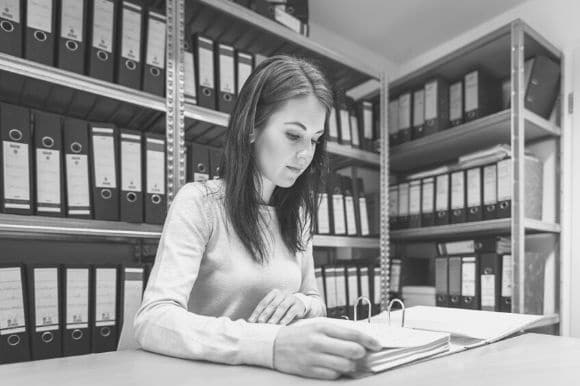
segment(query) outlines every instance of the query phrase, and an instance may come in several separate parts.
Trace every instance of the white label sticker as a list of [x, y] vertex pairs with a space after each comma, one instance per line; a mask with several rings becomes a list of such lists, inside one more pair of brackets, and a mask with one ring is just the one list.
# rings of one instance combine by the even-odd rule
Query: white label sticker
[[83, 40], [83, 32], [84, 24], [83, 26], [84, 3], [83, 1], [75, 0], [62, 0], [61, 17], [61, 37], [74, 40], [81, 43]]
[[146, 54], [147, 57], [146, 64], [163, 69], [165, 64], [166, 27], [166, 23], [149, 16], [148, 29], [147, 53]]
[[463, 171], [452, 174], [452, 184], [451, 209], [462, 209], [465, 205], [465, 175]]
[[94, 166], [95, 180], [97, 188], [117, 188], [116, 179], [115, 151], [114, 149], [114, 138], [110, 136], [93, 135], [93, 144]]
[[347, 270], [348, 283], [349, 301], [349, 305], [352, 306], [355, 304], [359, 294], [358, 295], [357, 271], [356, 267], [349, 267]]
[[235, 94], [234, 87], [235, 87], [234, 78], [234, 66], [233, 51], [229, 54], [220, 53], [219, 57], [220, 69], [220, 91], [226, 93]]
[[414, 93], [413, 112], [413, 126], [417, 127], [424, 124], [425, 112], [425, 104], [424, 106], [425, 98], [425, 94], [424, 90], [419, 90]]
[[58, 283], [57, 268], [36, 268], [34, 271], [34, 292], [35, 314], [36, 319], [35, 324], [36, 328], [40, 327], [53, 326], [58, 329], [59, 327], [59, 316], [58, 301], [59, 297], [58, 292]]
[[359, 197], [359, 201], [361, 229], [361, 235], [364, 236], [368, 236], [370, 233], [369, 227], [368, 212], [366, 198], [364, 197]]
[[352, 196], [345, 196], [346, 217], [347, 219], [347, 229], [348, 235], [357, 235], [356, 222], [354, 205], [354, 201]]
[[113, 19], [114, 5], [112, 1], [108, 0], [94, 0], [93, 34], [92, 41], [92, 47], [112, 53], [113, 27]]
[[196, 95], [195, 64], [194, 57], [192, 52], [185, 51], [184, 56], [185, 76], [185, 80], [184, 91], [186, 96], [194, 99], [195, 101]]
[[483, 200], [485, 205], [491, 205], [497, 203], [497, 169], [496, 165], [491, 165], [484, 168], [484, 183], [483, 187], [484, 191], [483, 196]]
[[20, 0], [0, 0], [0, 17], [20, 24]]
[[346, 234], [346, 225], [344, 209], [344, 200], [342, 194], [332, 195], [333, 200], [334, 224], [334, 233], [338, 235], [342, 235]]
[[437, 211], [447, 211], [449, 208], [449, 175], [442, 175], [437, 177], [436, 182], [436, 202], [435, 206]]
[[199, 81], [201, 86], [213, 89], [214, 87], [214, 63], [213, 52], [212, 50], [200, 47], [199, 52], [199, 67], [200, 77]]
[[352, 142], [353, 146], [360, 146], [359, 130], [358, 125], [357, 117], [354, 115], [350, 115], [350, 123], [352, 138]]
[[66, 273], [67, 276], [66, 281], [66, 324], [87, 324], [89, 307], [88, 301], [89, 285], [89, 270], [86, 268], [81, 268], [77, 269], [67, 268]]
[[368, 140], [372, 140], [373, 136], [373, 115], [372, 104], [368, 102], [363, 102], [363, 116], [364, 134], [364, 138]]
[[350, 122], [348, 111], [343, 109], [340, 109], [340, 118], [341, 128], [342, 140], [345, 141], [351, 141]]
[[141, 178], [142, 174], [141, 155], [141, 143], [123, 140], [121, 140], [121, 188], [123, 191], [142, 192], [142, 187]]
[[423, 180], [422, 187], [422, 207], [421, 212], [424, 214], [432, 213], [434, 209], [434, 179]]
[[60, 150], [54, 150], [37, 148], [36, 153], [36, 162], [37, 166], [36, 175], [37, 179], [36, 183], [37, 189], [37, 200], [38, 204], [61, 204], [61, 175]]
[[53, 5], [54, 5], [52, 0], [27, 0], [27, 26], [33, 29], [40, 30], [48, 33], [52, 33], [52, 19]]
[[90, 197], [89, 188], [90, 184], [89, 179], [88, 160], [88, 156], [83, 154], [66, 154], [67, 182], [68, 205], [72, 207], [90, 207]]
[[461, 296], [475, 296], [476, 292], [476, 265], [475, 258], [463, 258], [462, 263], [462, 281]]
[[238, 77], [237, 82], [238, 80], [237, 90], [238, 94], [239, 94], [244, 84], [251, 74], [252, 70], [252, 66], [250, 64], [238, 62]]
[[425, 84], [425, 120], [436, 119], [438, 116], [438, 83], [435, 81]]
[[147, 150], [147, 194], [165, 194], [165, 153], [157, 151]]
[[390, 284], [389, 282], [390, 291], [395, 292], [399, 292], [400, 284], [401, 265], [402, 264], [398, 263], [397, 264], [393, 263], [390, 268]]
[[478, 91], [478, 71], [473, 71], [475, 72], [470, 73], [465, 76], [465, 111], [467, 112], [475, 110], [479, 108]]
[[398, 186], [393, 186], [389, 188], [389, 217], [397, 217], [399, 212], [398, 213], [399, 207], [399, 197]]
[[512, 281], [513, 263], [513, 259], [511, 255], [504, 255], [502, 258], [502, 280], [501, 297], [512, 297]]
[[320, 201], [317, 214], [317, 219], [318, 233], [323, 234], [328, 234], [330, 231], [329, 206], [328, 208], [328, 197], [327, 193], [320, 193]]
[[410, 189], [409, 215], [417, 215], [421, 213], [421, 183], [420, 182], [416, 183], [410, 183]]
[[408, 216], [409, 212], [409, 185], [408, 183], [404, 183], [399, 185], [399, 200], [398, 215], [402, 217], [407, 216]]
[[0, 297], [0, 335], [2, 330], [9, 329], [24, 328], [25, 326], [24, 306], [23, 291], [21, 277], [21, 272], [20, 268], [15, 267], [13, 268], [0, 268], [0, 294], [3, 294]]
[[338, 131], [337, 122], [336, 109], [333, 107], [330, 112], [329, 117], [329, 136], [332, 138], [338, 138]]
[[506, 159], [498, 162], [497, 167], [497, 174], [498, 184], [497, 188], [498, 190], [497, 197], [498, 201], [510, 200], [512, 196], [512, 186], [511, 182], [512, 178], [512, 164], [511, 159]]
[[95, 320], [97, 326], [114, 325], [116, 320], [116, 290], [117, 280], [116, 269], [104, 268], [97, 268], [96, 273], [96, 292], [95, 301], [96, 305]]
[[4, 175], [4, 193], [5, 199], [30, 201], [29, 164], [29, 155], [28, 151], [29, 145], [15, 142], [3, 141]]
[[381, 301], [382, 297], [382, 293], [381, 282], [382, 282], [381, 277], [381, 273], [380, 268], [375, 268], [374, 271], [374, 303], [378, 305]]
[[458, 82], [450, 86], [450, 115], [449, 117], [451, 121], [457, 120], [462, 118], [463, 110], [463, 106], [462, 83]]
[[122, 57], [132, 60], [136, 62], [140, 62], [141, 29], [142, 17], [141, 13], [123, 6], [123, 19], [121, 35], [122, 33]]
[[478, 168], [467, 170], [467, 185], [468, 189], [467, 200], [467, 205], [470, 207], [476, 207], [480, 206], [482, 201], [481, 192], [481, 170], [482, 169]]
[[408, 129], [411, 123], [411, 97], [409, 93], [399, 96], [399, 130]]
[[495, 308], [495, 274], [485, 274], [481, 276], [481, 303], [482, 309], [485, 307], [491, 308]]

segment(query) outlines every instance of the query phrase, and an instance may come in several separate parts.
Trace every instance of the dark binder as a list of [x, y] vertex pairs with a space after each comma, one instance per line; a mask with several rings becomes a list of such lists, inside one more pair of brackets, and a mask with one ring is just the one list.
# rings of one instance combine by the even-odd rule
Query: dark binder
[[501, 258], [501, 287], [500, 298], [499, 311], [504, 312], [512, 312], [512, 292], [513, 284], [512, 286], [513, 259], [511, 255], [502, 255]]
[[329, 176], [329, 178], [327, 187], [330, 198], [329, 203], [330, 203], [331, 219], [331, 224], [332, 234], [337, 235], [346, 235], [347, 229], [346, 219], [344, 205], [344, 197], [340, 181], [340, 175], [334, 173]]
[[26, 19], [25, 48], [24, 54], [25, 58], [31, 60], [50, 66], [54, 65], [55, 27], [56, 13], [55, 0], [27, 0]]
[[28, 314], [28, 301], [26, 284], [24, 270], [23, 266], [19, 264], [12, 265], [8, 264], [0, 264], [0, 302], [1, 308], [6, 310], [1, 317], [0, 322], [0, 364], [27, 361], [31, 359], [30, 344], [30, 326]]
[[461, 296], [460, 307], [467, 309], [479, 309], [479, 279], [480, 279], [478, 262], [476, 256], [467, 256], [461, 258], [461, 281], [462, 285], [461, 290]]
[[424, 135], [428, 135], [447, 129], [449, 126], [449, 88], [447, 83], [441, 79], [436, 79], [425, 84], [425, 112]]
[[483, 191], [482, 182], [482, 168], [477, 167], [467, 170], [466, 175], [467, 182], [466, 187], [466, 191], [467, 195], [466, 199], [467, 205], [467, 220], [470, 222], [477, 221], [481, 221], [483, 218], [482, 195]]
[[220, 171], [221, 163], [223, 155], [223, 149], [211, 149], [209, 150], [210, 160], [210, 178], [213, 179], [219, 179], [220, 177]]
[[70, 356], [88, 354], [91, 352], [91, 330], [89, 329], [90, 293], [90, 266], [81, 266], [67, 265], [62, 267], [62, 298], [64, 299], [62, 303], [63, 337], [63, 356]]
[[150, 10], [148, 13], [147, 34], [146, 57], [145, 66], [143, 74], [143, 90], [150, 93], [161, 96], [165, 96], [165, 85], [166, 81], [165, 76], [166, 24], [166, 16]]
[[497, 208], [497, 218], [507, 218], [511, 217], [512, 180], [512, 163], [511, 159], [505, 159], [498, 162], [497, 165], [497, 199], [498, 203]]
[[5, 2], [4, 7], [0, 7], [0, 52], [18, 57], [22, 57], [23, 37], [23, 23], [24, 19], [23, 2], [19, 0], [10, 2], [6, 3]]
[[188, 181], [207, 181], [210, 177], [210, 156], [209, 149], [204, 145], [192, 143], [190, 149], [188, 153], [188, 159], [190, 175], [188, 177]]
[[366, 236], [370, 236], [370, 228], [367, 203], [364, 189], [363, 180], [362, 178], [357, 178], [354, 191], [355, 195], [355, 206], [357, 217], [357, 223], [359, 226], [359, 234], [364, 237]]
[[90, 293], [91, 301], [90, 328], [92, 332], [92, 338], [91, 351], [94, 353], [99, 353], [111, 351], [115, 351], [118, 345], [119, 329], [119, 266], [94, 266], [91, 268], [90, 287]]
[[31, 332], [31, 347], [32, 359], [36, 360], [41, 359], [55, 358], [62, 356], [62, 336], [60, 316], [61, 303], [60, 288], [60, 271], [58, 266], [34, 266], [28, 265], [29, 305], [29, 309]]
[[113, 83], [114, 77], [114, 66], [116, 53], [114, 47], [117, 37], [117, 29], [116, 15], [120, 14], [117, 10], [118, 6], [118, 0], [93, 0], [91, 8], [89, 12], [89, 29], [88, 33], [90, 37], [90, 46], [88, 54], [88, 75], [95, 78]]
[[461, 304], [462, 282], [462, 261], [461, 257], [455, 256], [449, 256], [448, 259], [448, 307], [460, 308]]
[[65, 213], [65, 198], [63, 156], [62, 121], [59, 115], [33, 110], [36, 165], [36, 179], [35, 183], [36, 193], [36, 214], [42, 215], [63, 217]]
[[[360, 296], [359, 291], [357, 266], [348, 266], [346, 269], [346, 283], [348, 296], [347, 297], [348, 309], [347, 313], [350, 320], [354, 319], [354, 308], [357, 298]], [[359, 316], [360, 314], [356, 315]]]
[[449, 303], [448, 280], [448, 257], [435, 257], [435, 277], [436, 299], [436, 306], [448, 307]]
[[197, 83], [197, 89], [198, 105], [204, 107], [216, 110], [215, 66], [214, 65], [214, 42], [210, 39], [199, 35], [195, 35], [192, 37], [194, 44], [194, 54], [197, 72], [196, 77]]
[[416, 139], [421, 138], [424, 134], [425, 109], [424, 105], [425, 99], [425, 89], [414, 91], [413, 96], [413, 105], [412, 109], [413, 111], [412, 134], [412, 139]]
[[32, 140], [32, 133], [30, 121], [30, 111], [26, 108], [18, 106], [0, 103], [0, 127], [2, 143], [0, 150], [2, 157], [2, 169], [0, 175], [1, 209], [4, 213], [33, 214], [33, 195], [32, 189], [34, 176], [32, 158], [33, 151]]
[[465, 120], [470, 121], [493, 113], [497, 111], [501, 104], [501, 86], [500, 82], [487, 73], [480, 70], [476, 70], [466, 74], [464, 79], [465, 85]]
[[450, 188], [450, 174], [444, 174], [436, 177], [435, 182], [435, 225], [444, 225], [449, 224], [450, 218], [449, 212], [450, 204], [450, 196], [449, 192]]
[[389, 226], [392, 231], [398, 229], [398, 185], [393, 185], [389, 187], [389, 198], [388, 202], [389, 204], [388, 208], [389, 218]]
[[145, 160], [145, 182], [146, 186], [145, 205], [145, 222], [151, 224], [163, 224], [165, 218], [167, 206], [166, 191], [165, 186], [166, 182], [165, 167], [165, 136], [161, 134], [146, 133], [145, 136], [145, 149], [146, 153]]
[[501, 283], [501, 273], [500, 256], [495, 253], [483, 253], [479, 255], [480, 263], [480, 283], [481, 305], [481, 309], [487, 311], [499, 311]]
[[193, 51], [193, 47], [191, 46], [191, 42], [186, 39], [184, 41], [184, 65], [185, 81], [184, 86], [185, 102], [193, 105], [197, 104], [196, 77], [195, 63]]
[[142, 152], [142, 135], [140, 131], [128, 130], [124, 129], [120, 131], [120, 162], [121, 166], [120, 171], [121, 186], [120, 199], [120, 220], [128, 222], [139, 223], [143, 223], [143, 200], [142, 177], [143, 171]]
[[402, 183], [398, 185], [398, 216], [397, 225], [399, 229], [404, 229], [409, 227], [409, 183]]
[[465, 183], [465, 170], [460, 171], [451, 173], [451, 202], [450, 206], [451, 212], [451, 216], [450, 223], [464, 223], [467, 219], [465, 207], [466, 186]]
[[236, 99], [235, 82], [234, 49], [234, 47], [226, 44], [218, 43], [216, 51], [215, 66], [216, 64], [216, 80], [218, 93], [217, 96], [217, 104], [218, 110], [227, 113], [231, 113]]
[[464, 120], [463, 117], [463, 83], [461, 80], [450, 85], [449, 90], [449, 97], [450, 101], [449, 106], [449, 115], [450, 127], [456, 126], [462, 124]]
[[238, 51], [236, 51], [236, 90], [238, 95], [239, 95], [243, 86], [251, 74], [253, 70], [254, 66], [254, 56], [249, 53]]
[[371, 102], [367, 101], [363, 101], [361, 104], [360, 121], [359, 127], [362, 133], [362, 137], [361, 144], [363, 149], [369, 151], [373, 151], [373, 107]]
[[398, 116], [399, 123], [398, 128], [398, 142], [402, 143], [410, 141], [412, 136], [412, 110], [411, 93], [406, 93], [398, 97], [398, 107], [399, 111]]
[[67, 217], [92, 218], [93, 210], [91, 196], [91, 187], [89, 155], [89, 143], [88, 122], [72, 118], [64, 118], [63, 137], [65, 158], [66, 190], [67, 205], [66, 210]]
[[394, 146], [398, 145], [402, 142], [399, 137], [399, 117], [398, 119], [399, 111], [399, 102], [398, 98], [393, 100], [389, 101], [388, 108], [388, 122], [389, 144], [390, 146]]
[[431, 226], [435, 225], [435, 216], [434, 212], [435, 204], [435, 177], [427, 177], [422, 180], [421, 189], [422, 200], [421, 209], [421, 226], [424, 227]]
[[117, 83], [129, 87], [140, 90], [141, 88], [141, 77], [143, 68], [141, 54], [143, 27], [143, 9], [140, 3], [136, 3], [135, 0], [129, 1], [123, 0], [121, 10], [121, 17], [119, 17], [118, 35], [117, 64]]
[[558, 63], [547, 57], [542, 55], [538, 55], [533, 58], [526, 61], [526, 76], [524, 104], [526, 109], [535, 113], [546, 119], [548, 119], [558, 96], [560, 88], [560, 67]]
[[483, 220], [494, 219], [497, 217], [497, 203], [498, 205], [497, 196], [497, 182], [498, 184], [497, 175], [497, 164], [488, 165], [483, 168]]
[[87, 34], [85, 30], [87, 23], [88, 0], [60, 0], [59, 20], [57, 47], [57, 67], [80, 74], [84, 74], [85, 70], [87, 40], [86, 38]]
[[90, 123], [91, 148], [92, 182], [94, 209], [94, 218], [98, 220], [119, 220], [118, 156], [117, 143], [118, 143], [117, 130], [114, 125], [103, 123]]
[[354, 199], [353, 188], [353, 182], [351, 177], [345, 176], [340, 176], [341, 184], [342, 189], [344, 198], [346, 225], [346, 234], [349, 236], [354, 236], [358, 235], [357, 223], [356, 218]]
[[421, 211], [421, 192], [422, 188], [421, 184], [421, 180], [414, 180], [409, 183], [409, 228], [416, 228], [422, 226], [421, 222], [422, 218]]

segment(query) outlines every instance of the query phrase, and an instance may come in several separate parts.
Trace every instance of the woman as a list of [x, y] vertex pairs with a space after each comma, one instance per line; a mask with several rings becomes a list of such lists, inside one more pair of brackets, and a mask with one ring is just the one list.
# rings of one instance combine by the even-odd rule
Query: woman
[[166, 219], [155, 262], [140, 309], [135, 318], [135, 337], [143, 349], [182, 358], [199, 359], [232, 364], [251, 364], [274, 368], [280, 371], [318, 378], [335, 378], [354, 369], [354, 362], [369, 350], [379, 350], [378, 342], [353, 330], [325, 323], [289, 324], [295, 320], [325, 315], [325, 306], [316, 287], [311, 240], [312, 226], [310, 221], [316, 208], [315, 198], [324, 162], [325, 137], [332, 100], [332, 93], [322, 73], [307, 61], [285, 56], [276, 56], [262, 62], [248, 79], [240, 93], [229, 123], [219, 180], [186, 184], [176, 195]]

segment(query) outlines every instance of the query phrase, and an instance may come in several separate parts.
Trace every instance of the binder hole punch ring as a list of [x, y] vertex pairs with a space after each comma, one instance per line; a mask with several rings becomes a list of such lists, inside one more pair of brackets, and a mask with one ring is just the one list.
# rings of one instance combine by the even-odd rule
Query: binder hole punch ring
[[74, 340], [80, 340], [83, 336], [84, 335], [82, 330], [76, 329], [72, 331], [71, 336], [73, 339]]
[[9, 138], [14, 141], [18, 141], [22, 140], [23, 136], [23, 134], [21, 130], [15, 129], [11, 129], [9, 132]]
[[5, 20], [0, 23], [0, 26], [4, 31], [9, 33], [14, 31], [15, 27], [14, 26], [11, 22]]
[[475, 214], [477, 212], [477, 208], [472, 207], [471, 209], [470, 207], [470, 213]]
[[73, 51], [73, 52], [78, 50], [79, 46], [77, 42], [73, 40], [67, 40], [65, 44], [66, 48], [71, 51]]
[[101, 192], [101, 197], [106, 200], [110, 199], [112, 198], [112, 194], [111, 190], [107, 189], [103, 189]]
[[10, 346], [14, 346], [18, 345], [21, 341], [21, 339], [19, 335], [10, 335], [9, 337], [8, 335], [7, 341]]
[[495, 209], [495, 205], [491, 205], [487, 207], [487, 211], [490, 212], [494, 211]]
[[500, 209], [506, 209], [508, 207], [508, 203], [506, 202], [502, 202], [500, 205]]
[[132, 203], [136, 202], [137, 198], [137, 195], [133, 192], [128, 192], [126, 196], [128, 201]]
[[443, 212], [438, 212], [438, 217], [444, 217], [445, 213]]
[[160, 76], [161, 72], [158, 68], [154, 67], [151, 67], [150, 70], [151, 76], [152, 74], [155, 78], [156, 77]]
[[51, 332], [44, 332], [41, 336], [41, 340], [45, 343], [51, 343], [54, 339], [54, 334]]
[[224, 94], [223, 98], [224, 98], [225, 101], [230, 102], [232, 99], [232, 95], [230, 94]]
[[451, 300], [451, 303], [455, 304], [459, 303], [459, 298], [456, 296], [452, 296], [450, 300]]
[[197, 166], [197, 170], [200, 172], [206, 172], [206, 168], [205, 164], [201, 163], [198, 163]]
[[48, 148], [52, 148], [54, 145], [54, 139], [50, 137], [46, 136], [44, 137], [43, 137], [41, 141], [44, 147]]
[[35, 31], [34, 34], [35, 39], [36, 39], [41, 42], [43, 42], [47, 40], [47, 34], [42, 31]]
[[464, 299], [464, 303], [467, 304], [471, 304], [473, 302], [473, 298], [471, 297], [465, 297]]
[[97, 53], [97, 57], [102, 61], [107, 61], [109, 58], [109, 54], [107, 52], [100, 50]]
[[130, 70], [132, 71], [136, 69], [137, 66], [135, 62], [131, 60], [126, 60], [125, 62], [125, 66]]
[[361, 296], [357, 298], [357, 299], [354, 306], [354, 321], [358, 321], [358, 317], [357, 310], [360, 301], [366, 302], [367, 306], [368, 315], [367, 318], [368, 323], [371, 323], [371, 304], [370, 300], [366, 297], [365, 296]]
[[204, 88], [203, 91], [202, 91], [205, 96], [211, 96], [211, 92], [210, 89], [206, 88]]
[[388, 323], [389, 327], [391, 323], [391, 309], [394, 303], [397, 303], [401, 305], [402, 309], [401, 327], [404, 327], [405, 323], [405, 306], [403, 302], [399, 299], [394, 298], [390, 301], [387, 307], [387, 311]]
[[484, 270], [484, 274], [489, 275], [493, 274], [493, 272], [491, 268], [490, 267], [486, 267]]
[[159, 195], [155, 194], [156, 195], [153, 195], [151, 199], [154, 204], [160, 204], [161, 202], [161, 197]]
[[294, 14], [295, 11], [293, 6], [287, 6], [286, 8], [286, 12], [290, 14]]
[[110, 336], [111, 334], [111, 329], [108, 327], [102, 327], [99, 332], [101, 336], [106, 337]]
[[77, 142], [73, 142], [70, 147], [72, 152], [77, 154], [81, 152], [82, 150], [82, 146], [81, 144]]

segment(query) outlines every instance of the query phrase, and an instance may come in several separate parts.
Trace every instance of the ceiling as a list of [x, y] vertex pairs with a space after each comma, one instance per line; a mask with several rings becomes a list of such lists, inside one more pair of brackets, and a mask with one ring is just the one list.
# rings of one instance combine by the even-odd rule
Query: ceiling
[[528, 0], [309, 0], [309, 17], [312, 22], [349, 40], [397, 64], [401, 64], [449, 40]]

